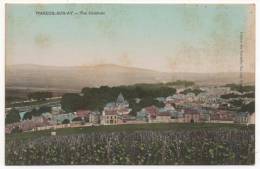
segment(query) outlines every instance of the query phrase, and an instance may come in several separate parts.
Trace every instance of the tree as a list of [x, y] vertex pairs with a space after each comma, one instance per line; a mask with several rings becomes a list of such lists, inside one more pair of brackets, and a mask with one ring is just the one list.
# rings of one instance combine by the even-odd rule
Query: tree
[[[165, 97], [176, 93], [176, 89], [165, 85], [160, 83], [154, 84], [138, 84], [126, 86], [118, 86], [114, 87], [104, 86], [97, 88], [96, 87], [92, 88], [87, 87], [83, 88], [81, 92], [83, 96], [73, 93], [64, 94], [61, 100], [61, 104], [63, 109], [67, 112], [77, 111], [77, 110], [86, 108], [93, 111], [102, 111], [105, 105], [109, 102], [115, 101], [120, 92], [122, 93], [125, 99], [131, 102], [134, 98], [139, 98], [143, 100], [143, 102], [149, 102], [144, 104], [152, 103], [153, 104], [161, 104], [154, 101], [154, 98], [159, 97]], [[132, 104], [137, 106], [133, 109], [141, 109], [134, 103]], [[129, 106], [132, 108], [132, 105]]]
[[185, 95], [189, 93], [195, 93], [193, 94], [197, 95], [201, 93], [205, 91], [202, 91], [202, 90], [198, 88], [194, 89], [192, 89], [190, 88], [185, 90], [179, 93], [184, 94], [185, 94]]
[[33, 108], [31, 112], [30, 112], [32, 116], [41, 116], [41, 114], [38, 110], [34, 108], [34, 110]]
[[254, 92], [255, 90], [255, 86], [249, 86], [251, 85], [245, 86], [240, 85], [242, 84], [226, 84], [225, 87], [231, 87], [229, 88], [233, 91], [238, 91], [242, 93], [247, 92]]
[[62, 122], [62, 124], [69, 124], [71, 122], [67, 119], [64, 119]]
[[67, 112], [73, 112], [83, 108], [83, 101], [82, 97], [77, 94], [73, 93], [66, 93], [68, 94], [64, 94], [61, 100], [62, 109], [66, 111]]
[[154, 105], [154, 106], [159, 107], [164, 107], [164, 103], [160, 102], [156, 100], [152, 97], [147, 97], [143, 98], [139, 103], [135, 103], [137, 102], [133, 99], [134, 100], [130, 100], [129, 104], [132, 109], [131, 114], [132, 115], [136, 115], [136, 113], [142, 109], [142, 108]]
[[28, 112], [24, 114], [23, 119], [23, 120], [27, 120], [27, 119], [31, 120], [32, 118], [32, 112]]
[[8, 124], [18, 122], [20, 121], [20, 116], [18, 110], [14, 109], [11, 109], [6, 116], [5, 122]]
[[249, 103], [242, 106], [240, 110], [240, 111], [244, 112], [248, 112], [251, 113], [255, 112], [255, 102], [253, 101]]
[[12, 129], [11, 133], [21, 133], [22, 131], [17, 125], [16, 127]]
[[82, 118], [80, 117], [74, 117], [76, 118], [72, 119], [73, 123], [75, 121], [82, 121]]
[[49, 98], [53, 97], [53, 93], [52, 92], [48, 92], [42, 91], [44, 92], [34, 92], [30, 93], [27, 95], [28, 99], [42, 100], [46, 100], [44, 99]]
[[40, 114], [48, 112], [51, 112], [51, 107], [45, 106], [41, 106], [43, 107], [40, 107], [38, 111]]

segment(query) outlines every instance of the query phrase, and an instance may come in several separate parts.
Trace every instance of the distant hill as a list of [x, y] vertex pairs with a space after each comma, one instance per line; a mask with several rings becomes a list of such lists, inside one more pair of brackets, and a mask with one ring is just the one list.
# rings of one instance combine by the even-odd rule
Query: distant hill
[[[31, 88], [54, 89], [64, 89], [79, 90], [86, 86], [91, 87], [96, 87], [104, 85], [112, 86], [125, 85], [129, 85], [139, 83], [153, 83], [166, 82], [178, 80], [189, 80], [193, 81], [198, 84], [214, 84], [239, 83], [239, 73], [213, 73], [209, 74], [205, 73], [169, 73], [159, 72], [151, 70], [131, 67], [127, 67], [110, 64], [91, 66], [60, 67], [56, 66], [48, 66], [24, 64], [22, 65], [12, 65], [6, 66], [6, 87], [17, 88]], [[244, 73], [243, 75], [245, 83], [254, 83], [254, 73]]]

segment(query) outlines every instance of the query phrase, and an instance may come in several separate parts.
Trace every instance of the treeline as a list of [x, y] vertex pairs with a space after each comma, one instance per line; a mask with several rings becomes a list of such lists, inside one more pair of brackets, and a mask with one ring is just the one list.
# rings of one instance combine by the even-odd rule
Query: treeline
[[194, 93], [196, 96], [201, 93], [204, 92], [204, 91], [198, 88], [193, 89], [189, 88], [190, 89], [186, 89], [183, 91], [179, 93], [184, 94], [185, 94], [185, 95], [189, 93]]
[[42, 100], [46, 100], [44, 99], [53, 97], [53, 93], [51, 92], [45, 91], [42, 91], [38, 92], [34, 92], [28, 93], [27, 97], [29, 98], [27, 99]]
[[5, 123], [8, 124], [18, 122], [20, 121], [20, 117], [19, 112], [18, 110], [13, 108], [14, 109], [11, 109], [8, 113], [5, 118]]
[[166, 83], [166, 85], [179, 86], [188, 87], [193, 86], [196, 84], [194, 82], [190, 81], [180, 80], [176, 80], [178, 81], [170, 82]]
[[20, 114], [19, 116], [19, 111], [17, 109], [13, 108], [7, 113], [5, 120], [6, 124], [8, 124], [18, 122], [21, 120], [28, 120], [27, 119], [31, 120], [33, 116], [35, 117], [40, 116], [44, 113], [49, 112], [51, 112], [51, 107], [45, 106], [40, 107], [39, 109], [35, 109], [35, 108], [30, 111], [25, 113], [23, 117], [23, 119], [21, 119]]
[[253, 101], [247, 104], [243, 104], [241, 107], [240, 111], [243, 112], [249, 112], [251, 114], [255, 112], [255, 101]]
[[[98, 88], [92, 88], [86, 87], [82, 89], [81, 94], [74, 94], [72, 93], [64, 94], [61, 100], [61, 104], [63, 109], [67, 112], [75, 111], [79, 109], [87, 109], [95, 111], [95, 110], [102, 111], [105, 105], [109, 102], [116, 101], [118, 94], [122, 93], [125, 98], [129, 102], [130, 106], [133, 110], [133, 112], [139, 111], [142, 107], [151, 105], [164, 106], [154, 99], [157, 97], [165, 97], [176, 93], [176, 88], [169, 87], [163, 84], [135, 84], [137, 85], [124, 86], [110, 87], [106, 86], [102, 86]], [[137, 98], [140, 99], [140, 102], [137, 101]]]
[[36, 116], [41, 116], [42, 114], [47, 112], [51, 112], [51, 107], [45, 106], [40, 107], [39, 109], [35, 109], [35, 108], [30, 111], [31, 112], [26, 112], [24, 116], [23, 115], [23, 120], [27, 120], [27, 119], [31, 120], [33, 116], [38, 117]]
[[255, 97], [255, 93], [253, 92], [249, 92], [251, 93], [239, 94], [232, 93], [226, 94], [224, 94], [220, 96], [222, 99], [238, 98], [254, 98]]
[[243, 85], [245, 86], [238, 84], [227, 84], [223, 87], [231, 87], [229, 88], [233, 91], [237, 91], [242, 93], [247, 92], [254, 92], [255, 90], [255, 86], [249, 85]]

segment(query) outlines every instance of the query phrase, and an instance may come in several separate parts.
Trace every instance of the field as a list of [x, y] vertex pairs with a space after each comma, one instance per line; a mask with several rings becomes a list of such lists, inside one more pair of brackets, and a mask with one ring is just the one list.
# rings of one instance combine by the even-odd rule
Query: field
[[146, 124], [142, 125], [103, 126], [94, 127], [64, 129], [56, 130], [58, 136], [50, 136], [50, 131], [46, 131], [6, 135], [6, 165], [44, 165], [93, 164], [99, 165], [104, 164], [152, 165], [156, 164], [165, 165], [199, 165], [211, 164], [215, 165], [219, 164], [224, 165], [247, 165], [254, 164], [255, 154], [255, 147], [254, 126], [247, 126], [232, 124]]

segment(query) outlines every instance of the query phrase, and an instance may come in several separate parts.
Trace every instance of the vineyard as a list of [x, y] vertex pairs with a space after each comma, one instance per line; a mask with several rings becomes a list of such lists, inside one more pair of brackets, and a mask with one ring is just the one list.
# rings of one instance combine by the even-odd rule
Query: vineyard
[[224, 165], [250, 165], [254, 164], [255, 154], [255, 142], [254, 129], [249, 127], [241, 128], [216, 128], [196, 130], [190, 129], [185, 129], [156, 131], [146, 130], [126, 132], [127, 131], [103, 132], [95, 132], [78, 134], [51, 136], [45, 136], [23, 140], [19, 139], [13, 139], [6, 141], [6, 165], [86, 165], [96, 164], [97, 165], [109, 164], [126, 165], [215, 165], [219, 164]]

